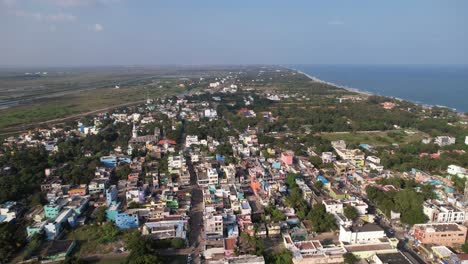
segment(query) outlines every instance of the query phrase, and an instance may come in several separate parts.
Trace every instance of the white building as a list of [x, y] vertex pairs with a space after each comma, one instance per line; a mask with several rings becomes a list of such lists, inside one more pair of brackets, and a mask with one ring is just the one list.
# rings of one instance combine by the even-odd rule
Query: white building
[[435, 138], [435, 144], [439, 145], [440, 146], [446, 146], [450, 145], [455, 144], [456, 139], [454, 138], [456, 137], [443, 136], [439, 136]]
[[240, 201], [240, 207], [241, 215], [251, 215], [252, 211], [251, 207], [249, 203], [246, 199], [244, 199]]
[[186, 136], [185, 147], [187, 148], [191, 146], [192, 145], [198, 145], [199, 143], [198, 136], [196, 135], [188, 135]]
[[375, 156], [368, 156], [366, 159], [366, 161], [371, 162], [369, 163], [380, 164], [381, 161], [379, 157]]
[[185, 222], [184, 220], [167, 220], [163, 221], [151, 222], [144, 223], [142, 230], [142, 234], [151, 236], [154, 239], [162, 239], [179, 238], [186, 239]]
[[455, 175], [462, 175], [466, 174], [466, 169], [460, 166], [454, 165], [449, 165], [447, 171], [448, 174]]
[[220, 82], [212, 82], [214, 83], [210, 83], [209, 86], [211, 88], [216, 88], [220, 86]]
[[339, 239], [342, 242], [350, 244], [367, 244], [379, 242], [383, 238], [385, 237], [385, 233], [383, 229], [379, 226], [375, 224], [371, 223], [365, 223], [348, 227], [340, 226], [340, 230]]
[[423, 206], [423, 212], [429, 219], [428, 223], [463, 223], [465, 220], [465, 211], [456, 208], [450, 205], [438, 205], [426, 202], [425, 202]]
[[217, 111], [214, 109], [205, 109], [204, 112], [204, 117], [207, 118], [212, 119], [217, 117]]
[[321, 202], [325, 205], [326, 211], [326, 212], [334, 214], [343, 214], [343, 204], [339, 201], [328, 199], [330, 200], [324, 200]]
[[204, 219], [204, 223], [205, 233], [207, 237], [211, 237], [216, 236], [223, 237], [223, 220], [222, 215], [216, 215], [212, 213], [207, 213]]
[[176, 169], [180, 169], [182, 166], [184, 160], [182, 156], [169, 156], [168, 159], [168, 167]]
[[207, 171], [208, 180], [210, 185], [217, 185], [219, 183], [218, 178], [219, 175], [218, 174], [217, 170], [214, 168], [208, 168]]
[[335, 156], [333, 152], [323, 152], [321, 158], [323, 163], [330, 163], [336, 161], [336, 154]]

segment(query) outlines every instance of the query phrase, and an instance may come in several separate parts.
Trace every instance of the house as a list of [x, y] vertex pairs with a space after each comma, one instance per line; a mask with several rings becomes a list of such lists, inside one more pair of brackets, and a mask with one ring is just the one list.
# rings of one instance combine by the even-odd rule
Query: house
[[343, 204], [339, 201], [329, 199], [327, 200], [323, 200], [322, 202], [325, 206], [326, 212], [334, 214], [340, 213], [341, 215], [343, 212]]
[[425, 202], [423, 205], [423, 212], [427, 217], [428, 215], [429, 223], [463, 223], [465, 220], [465, 210], [460, 210], [450, 205], [439, 205], [433, 204], [429, 202]]
[[336, 155], [332, 152], [323, 152], [321, 157], [322, 161], [322, 163], [331, 163], [335, 161], [336, 161]]
[[447, 171], [448, 174], [455, 175], [463, 175], [467, 173], [467, 170], [464, 168], [460, 166], [454, 165], [449, 165]]
[[212, 212], [209, 213], [208, 212], [204, 218], [204, 222], [205, 232], [207, 239], [212, 238], [218, 238], [223, 237], [223, 232], [224, 228], [222, 215], [217, 215]]
[[42, 258], [43, 259], [42, 263], [55, 262], [62, 261], [66, 259], [66, 257], [70, 256], [70, 255], [75, 247], [76, 243], [74, 240], [53, 240], [47, 248]]
[[68, 209], [63, 211], [57, 216], [55, 220], [51, 221], [50, 221], [44, 226], [44, 230], [47, 238], [48, 240], [52, 240], [54, 239], [62, 232], [64, 224], [68, 222], [69, 223], [73, 224], [74, 220], [73, 215], [73, 211], [72, 209]]
[[48, 204], [44, 206], [44, 213], [46, 218], [50, 219], [54, 219], [58, 216], [62, 209], [65, 205], [66, 204], [66, 200], [62, 198], [60, 198], [54, 201], [55, 200], [53, 200]]
[[435, 223], [431, 224], [420, 224], [414, 225], [414, 238], [422, 244], [433, 244], [446, 246], [450, 246], [461, 245], [465, 243], [467, 231], [467, 227], [458, 224], [452, 223]]
[[456, 138], [455, 137], [445, 136], [439, 136], [435, 138], [434, 143], [442, 147], [450, 145], [455, 144], [456, 140]]
[[118, 213], [115, 217], [115, 223], [117, 227], [122, 229], [133, 228], [137, 228], [139, 225], [139, 221], [138, 214]]
[[384, 102], [382, 103], [381, 104], [384, 109], [386, 109], [390, 110], [396, 107], [396, 104], [391, 102]]
[[353, 244], [367, 244], [379, 242], [383, 238], [386, 236], [384, 230], [379, 225], [371, 223], [361, 223], [361, 222], [352, 226], [346, 227], [340, 224], [340, 229], [339, 240], [344, 243]]
[[372, 257], [373, 263], [378, 264], [412, 264], [413, 262], [408, 259], [405, 255], [400, 252], [396, 252], [398, 253], [386, 253], [384, 254], [380, 253], [376, 254]]
[[88, 188], [86, 184], [80, 184], [82, 185], [74, 186], [74, 187], [69, 189], [68, 191], [68, 195], [72, 196], [75, 195], [79, 195], [83, 196], [87, 194]]
[[143, 225], [142, 232], [143, 235], [147, 235], [154, 239], [162, 239], [179, 238], [186, 239], [186, 233], [185, 229], [186, 221], [184, 220], [164, 220], [162, 221], [152, 222], [148, 222]]
[[294, 152], [292, 151], [286, 151], [281, 153], [281, 160], [284, 164], [288, 165], [292, 165], [293, 164]]
[[107, 187], [109, 181], [108, 178], [96, 178], [98, 179], [93, 179], [88, 186], [88, 190], [89, 194], [93, 194], [104, 193], [104, 192]]
[[118, 195], [118, 191], [116, 185], [111, 185], [106, 191], [106, 203], [108, 207], [114, 202], [117, 202]]
[[16, 218], [16, 212], [15, 208], [16, 206], [16, 202], [12, 202], [11, 201], [7, 202], [4, 202], [6, 203], [0, 205], [0, 223], [6, 222], [10, 222], [15, 220]]

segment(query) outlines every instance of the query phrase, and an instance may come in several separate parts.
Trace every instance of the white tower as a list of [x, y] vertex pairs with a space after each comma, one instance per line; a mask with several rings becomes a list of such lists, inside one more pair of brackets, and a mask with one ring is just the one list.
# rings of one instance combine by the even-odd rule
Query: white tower
[[136, 123], [133, 123], [132, 138], [136, 138], [138, 136], [137, 131], [135, 124]]
[[468, 181], [465, 182], [464, 195], [464, 202], [465, 206], [468, 206]]

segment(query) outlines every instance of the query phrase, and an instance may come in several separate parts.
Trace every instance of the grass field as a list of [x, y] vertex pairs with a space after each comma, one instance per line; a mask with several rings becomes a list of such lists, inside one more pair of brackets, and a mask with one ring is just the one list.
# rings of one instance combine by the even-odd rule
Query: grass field
[[44, 121], [92, 111], [138, 101], [146, 99], [147, 94], [150, 98], [154, 98], [165, 95], [174, 95], [182, 92], [186, 89], [176, 86], [176, 80], [166, 80], [161, 86], [155, 87], [143, 87], [137, 86], [118, 89], [112, 88], [105, 88], [90, 90], [58, 97], [49, 98], [34, 102], [28, 105], [8, 108], [0, 110], [0, 132], [9, 132], [7, 131], [26, 129], [29, 125]]
[[399, 143], [397, 144], [413, 142], [422, 140], [426, 135], [421, 132], [417, 132], [409, 134], [406, 133], [402, 130], [391, 131], [373, 132], [369, 133], [365, 132], [347, 133], [321, 133], [320, 136], [331, 141], [338, 140], [345, 140], [347, 144], [358, 144], [365, 143], [374, 146], [387, 146], [393, 143]]

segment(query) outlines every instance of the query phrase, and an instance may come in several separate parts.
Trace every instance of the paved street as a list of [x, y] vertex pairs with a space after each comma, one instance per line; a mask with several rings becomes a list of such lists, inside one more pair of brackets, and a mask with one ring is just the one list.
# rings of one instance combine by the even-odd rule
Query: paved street
[[200, 254], [202, 253], [204, 245], [204, 241], [202, 237], [203, 219], [203, 193], [201, 188], [197, 184], [197, 179], [192, 163], [187, 160], [187, 164], [191, 177], [190, 183], [191, 181], [190, 191], [192, 199], [191, 201], [190, 222], [189, 245], [194, 248], [192, 256], [193, 258], [193, 263], [201, 263]]

